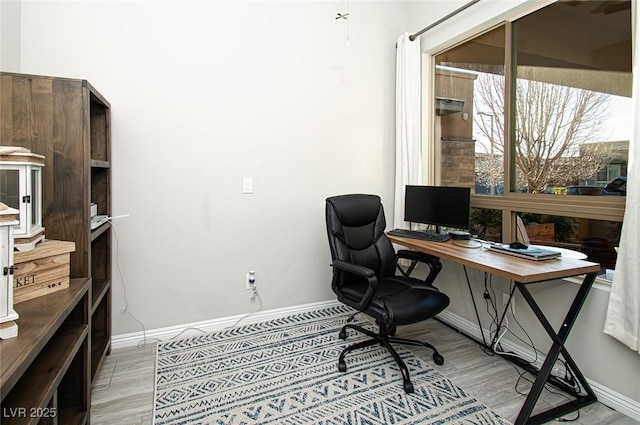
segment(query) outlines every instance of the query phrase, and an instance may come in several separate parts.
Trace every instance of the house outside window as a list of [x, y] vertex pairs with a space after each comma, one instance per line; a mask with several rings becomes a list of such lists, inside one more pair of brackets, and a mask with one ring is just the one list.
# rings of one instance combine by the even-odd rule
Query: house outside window
[[631, 65], [631, 2], [590, 2], [560, 1], [476, 35], [435, 55], [435, 85], [433, 141], [436, 154], [435, 179], [438, 184], [449, 186], [466, 186], [472, 189], [472, 224], [475, 233], [487, 239], [508, 242], [518, 239], [516, 215], [522, 219], [533, 243], [562, 247], [581, 251], [602, 265], [602, 274], [614, 268], [625, 204], [625, 192], [609, 184], [620, 177], [625, 178], [632, 124], [631, 107], [632, 70]]
[[[585, 185], [593, 184], [599, 186], [604, 187], [617, 177], [623, 175], [621, 170], [623, 165], [619, 164], [613, 164], [613, 163], [606, 166], [601, 170], [597, 173], [595, 181], [591, 181], [594, 179], [586, 180]], [[624, 164], [626, 166], [626, 160]]]

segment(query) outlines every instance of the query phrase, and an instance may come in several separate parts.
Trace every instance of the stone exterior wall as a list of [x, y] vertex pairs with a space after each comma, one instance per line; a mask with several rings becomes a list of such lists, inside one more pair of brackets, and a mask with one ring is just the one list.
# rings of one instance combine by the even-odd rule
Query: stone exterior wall
[[475, 73], [453, 71], [449, 70], [438, 70], [436, 82], [436, 96], [447, 99], [456, 99], [465, 102], [461, 112], [437, 111], [438, 116], [436, 121], [439, 128], [441, 153], [441, 185], [448, 186], [470, 187], [473, 193], [475, 189], [475, 141], [473, 137], [473, 97], [474, 81], [477, 77]]
[[475, 141], [471, 138], [450, 138], [442, 137], [442, 173], [441, 177], [443, 186], [452, 186], [469, 187], [473, 190], [475, 186], [475, 177], [474, 173], [475, 163]]

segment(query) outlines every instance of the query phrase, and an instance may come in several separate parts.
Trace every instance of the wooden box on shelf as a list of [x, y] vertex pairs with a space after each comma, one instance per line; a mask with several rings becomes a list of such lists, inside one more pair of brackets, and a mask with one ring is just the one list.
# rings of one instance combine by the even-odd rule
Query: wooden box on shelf
[[34, 250], [14, 253], [15, 272], [14, 277], [14, 303], [17, 304], [37, 297], [46, 295], [69, 287], [70, 259], [70, 253], [75, 251], [75, 243], [67, 241], [46, 240], [36, 245]]

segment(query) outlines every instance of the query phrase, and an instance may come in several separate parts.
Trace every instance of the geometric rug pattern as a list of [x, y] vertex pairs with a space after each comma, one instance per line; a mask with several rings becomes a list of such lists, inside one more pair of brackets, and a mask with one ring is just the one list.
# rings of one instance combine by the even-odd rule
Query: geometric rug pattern
[[[350, 330], [346, 342], [338, 338], [339, 330], [354, 311], [347, 306], [335, 306], [278, 319], [231, 328], [209, 334], [159, 343], [157, 347], [154, 407], [154, 424], [285, 424], [296, 425], [310, 423], [331, 425], [358, 424], [509, 424], [505, 420], [452, 383], [439, 372], [401, 346], [395, 345], [410, 371], [415, 393], [407, 395], [403, 390], [401, 374], [392, 358], [383, 347], [374, 346], [354, 351], [347, 356], [347, 372], [341, 373], [337, 369], [338, 356], [343, 348], [365, 338]], [[356, 323], [374, 330], [370, 323], [356, 319]]]

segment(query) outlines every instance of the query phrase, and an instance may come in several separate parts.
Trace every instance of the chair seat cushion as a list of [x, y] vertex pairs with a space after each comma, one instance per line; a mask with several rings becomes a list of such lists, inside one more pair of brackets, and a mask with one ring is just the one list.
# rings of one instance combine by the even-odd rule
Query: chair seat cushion
[[[384, 323], [401, 325], [419, 322], [430, 318], [442, 311], [449, 305], [449, 299], [446, 295], [431, 287], [419, 286], [420, 280], [403, 276], [393, 276], [380, 279], [377, 290], [369, 306], [365, 308], [363, 312]], [[359, 300], [364, 292], [364, 288], [359, 285], [350, 289], [348, 285], [342, 288], [342, 294], [350, 297], [341, 299], [341, 301], [353, 306], [349, 299], [353, 295], [353, 301]]]

